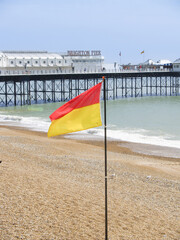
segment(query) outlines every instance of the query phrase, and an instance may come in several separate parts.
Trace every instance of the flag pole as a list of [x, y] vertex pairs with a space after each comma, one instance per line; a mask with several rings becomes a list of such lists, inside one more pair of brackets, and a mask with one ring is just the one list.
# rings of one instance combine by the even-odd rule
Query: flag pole
[[104, 75], [102, 78], [104, 83], [104, 143], [105, 159], [105, 240], [108, 240], [108, 211], [107, 194], [107, 134], [106, 130], [107, 126], [106, 121], [106, 83]]

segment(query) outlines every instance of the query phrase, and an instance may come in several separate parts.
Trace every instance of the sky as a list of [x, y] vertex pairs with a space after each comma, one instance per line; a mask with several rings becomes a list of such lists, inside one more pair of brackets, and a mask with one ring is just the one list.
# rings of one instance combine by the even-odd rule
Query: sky
[[[173, 61], [180, 57], [180, 0], [83, 0], [4, 0], [0, 0], [0, 51], [11, 50], [24, 50], [58, 52], [65, 52], [69, 50], [100, 50], [105, 59], [105, 63], [107, 63], [136, 64], [149, 59], [156, 61], [162, 59], [166, 59]], [[141, 54], [142, 50], [145, 53]]]

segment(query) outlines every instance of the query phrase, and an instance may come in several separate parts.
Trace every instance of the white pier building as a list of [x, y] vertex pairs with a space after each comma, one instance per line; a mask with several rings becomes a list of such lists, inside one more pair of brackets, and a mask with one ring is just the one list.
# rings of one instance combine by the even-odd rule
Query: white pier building
[[175, 71], [180, 72], [180, 58], [176, 60], [175, 60], [173, 64], [173, 71]]
[[102, 56], [100, 51], [67, 51], [67, 53], [52, 53], [45, 51], [0, 51], [0, 74], [29, 74], [44, 74], [76, 72], [97, 72], [102, 70], [103, 63], [105, 58]]

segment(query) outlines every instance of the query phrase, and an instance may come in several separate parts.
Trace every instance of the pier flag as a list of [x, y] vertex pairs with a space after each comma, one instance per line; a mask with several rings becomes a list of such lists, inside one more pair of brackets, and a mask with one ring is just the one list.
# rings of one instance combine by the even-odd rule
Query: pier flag
[[97, 127], [102, 125], [100, 110], [100, 95], [102, 83], [101, 81], [100, 83], [96, 85], [79, 95], [63, 105], [59, 108], [53, 113], [49, 116], [52, 122], [49, 128], [48, 133], [48, 137], [56, 136], [87, 129]]
[[144, 49], [141, 53], [142, 55], [144, 53]]

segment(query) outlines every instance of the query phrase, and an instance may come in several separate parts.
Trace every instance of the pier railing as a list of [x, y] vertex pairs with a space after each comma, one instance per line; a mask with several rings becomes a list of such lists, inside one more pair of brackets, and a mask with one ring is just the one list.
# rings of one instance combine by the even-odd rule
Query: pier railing
[[50, 75], [69, 74], [78, 74], [97, 73], [124, 73], [143, 72], [171, 72], [174, 70], [166, 68], [161, 69], [160, 68], [156, 69], [141, 69], [137, 70], [119, 69], [104, 69], [106, 70], [93, 69], [81, 70], [79, 69], [74, 71], [70, 69], [58, 70], [60, 69], [54, 70], [18, 70], [20, 71], [14, 70], [0, 70], [0, 76], [4, 76], [23, 75], [45, 75], [43, 74]]

